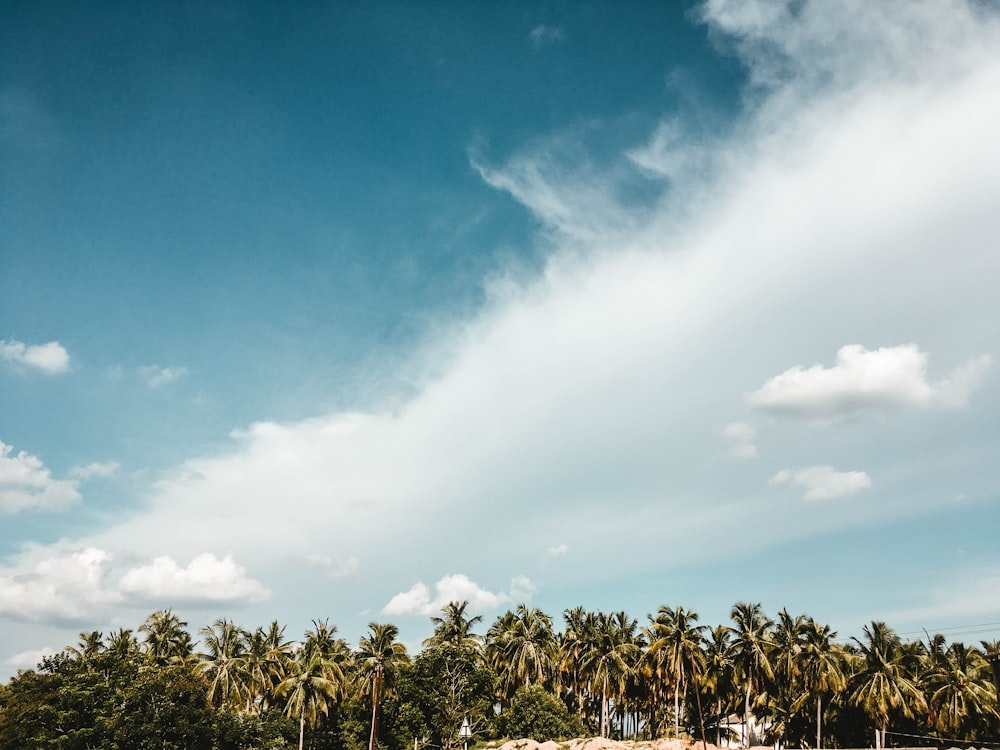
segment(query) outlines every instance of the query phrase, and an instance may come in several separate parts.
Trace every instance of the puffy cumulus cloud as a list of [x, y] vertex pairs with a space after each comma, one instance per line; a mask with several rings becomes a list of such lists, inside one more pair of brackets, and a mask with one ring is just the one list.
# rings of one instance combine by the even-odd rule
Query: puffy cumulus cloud
[[51, 647], [46, 646], [39, 649], [26, 650], [13, 655], [4, 660], [3, 665], [17, 669], [32, 668], [39, 664], [45, 658], [54, 656], [57, 652]]
[[870, 351], [859, 345], [846, 345], [837, 352], [835, 366], [827, 368], [819, 364], [806, 368], [795, 366], [769, 379], [757, 390], [747, 395], [747, 402], [752, 406], [777, 415], [808, 419], [834, 419], [869, 410], [896, 409], [912, 406], [964, 406], [971, 393], [981, 382], [992, 363], [991, 357], [984, 355], [969, 361], [937, 384], [927, 381], [928, 355], [912, 343]]
[[52, 555], [28, 565], [23, 571], [7, 570], [0, 572], [0, 616], [22, 621], [43, 622], [76, 622], [93, 615], [96, 608], [121, 601], [118, 594], [104, 585], [110, 555], [106, 551], [95, 548], [87, 548], [79, 551]]
[[231, 555], [220, 558], [209, 552], [196, 556], [186, 567], [182, 567], [169, 556], [156, 557], [151, 563], [128, 570], [122, 577], [119, 583], [120, 591], [130, 597], [147, 601], [157, 601], [180, 602], [188, 604], [243, 603], [257, 603], [270, 598], [270, 591], [257, 581], [249, 577], [245, 568], [234, 561]]
[[61, 480], [53, 478], [50, 471], [38, 458], [23, 451], [13, 455], [13, 447], [0, 442], [0, 511], [12, 513], [27, 509], [42, 510], [60, 510], [80, 501], [81, 497], [78, 491], [78, 483], [73, 480]]
[[117, 472], [121, 465], [116, 461], [110, 461], [101, 463], [97, 462], [82, 466], [76, 466], [71, 468], [69, 472], [71, 476], [81, 481], [87, 481], [96, 478], [106, 478], [111, 476]]
[[511, 580], [510, 593], [493, 593], [483, 588], [463, 574], [449, 574], [440, 579], [435, 585], [435, 595], [432, 599], [428, 586], [421, 582], [415, 583], [409, 590], [395, 595], [382, 610], [382, 614], [391, 616], [408, 615], [435, 615], [450, 602], [459, 602], [468, 601], [470, 611], [477, 612], [490, 611], [513, 599], [528, 599], [535, 589], [534, 585], [526, 576], [517, 576]]
[[137, 368], [139, 378], [151, 388], [158, 388], [172, 383], [186, 375], [188, 372], [187, 368], [180, 366], [172, 366], [148, 365]]
[[872, 486], [872, 482], [868, 474], [862, 471], [836, 471], [830, 466], [813, 466], [797, 470], [783, 470], [775, 474], [769, 481], [773, 485], [790, 483], [806, 489], [805, 500], [826, 500], [849, 495]]
[[753, 442], [757, 431], [747, 422], [733, 422], [726, 425], [722, 431], [722, 437], [728, 447], [728, 456], [745, 459], [754, 458], [759, 454]]
[[43, 371], [49, 374], [57, 374], [66, 372], [69, 368], [70, 360], [69, 354], [63, 346], [56, 341], [38, 345], [28, 345], [16, 340], [6, 341], [0, 340], [0, 359]]
[[321, 570], [325, 576], [334, 580], [340, 580], [350, 578], [356, 576], [360, 569], [360, 562], [358, 557], [352, 556], [345, 558], [332, 558], [328, 556], [319, 554], [313, 554], [306, 558], [309, 564]]

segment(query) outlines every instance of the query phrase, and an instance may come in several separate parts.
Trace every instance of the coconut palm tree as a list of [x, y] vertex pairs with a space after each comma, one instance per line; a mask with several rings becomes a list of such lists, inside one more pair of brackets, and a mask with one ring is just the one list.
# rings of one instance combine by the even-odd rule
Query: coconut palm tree
[[559, 653], [557, 659], [560, 684], [567, 684], [577, 704], [577, 714], [583, 721], [586, 717], [586, 699], [585, 686], [587, 682], [583, 664], [583, 656], [592, 637], [591, 634], [596, 624], [596, 616], [580, 607], [564, 610], [563, 616], [565, 628], [558, 640]]
[[273, 620], [266, 631], [259, 626], [247, 640], [244, 669], [248, 686], [246, 709], [247, 713], [259, 713], [265, 708], [273, 703], [274, 690], [284, 677], [286, 671], [285, 667], [292, 657], [293, 643], [285, 638], [284, 633], [285, 627]]
[[685, 610], [681, 605], [673, 609], [661, 605], [655, 618], [649, 615], [650, 625], [647, 631], [649, 640], [647, 653], [669, 678], [674, 694], [674, 736], [679, 738], [680, 709], [680, 695], [686, 692], [688, 680], [693, 676], [702, 674], [705, 667], [705, 658], [701, 648], [702, 634], [707, 626], [696, 625], [698, 614], [692, 610]]
[[442, 617], [435, 616], [431, 618], [434, 628], [432, 636], [424, 641], [425, 647], [432, 647], [448, 645], [477, 650], [481, 647], [479, 636], [472, 632], [471, 628], [482, 621], [482, 616], [468, 617], [466, 611], [470, 603], [467, 599], [461, 602], [453, 601], [441, 609]]
[[345, 668], [350, 655], [344, 640], [335, 638], [336, 627], [330, 626], [326, 620], [321, 621], [313, 620], [314, 629], [306, 632], [306, 638], [294, 658], [288, 664], [289, 673], [276, 688], [276, 695], [286, 698], [285, 714], [299, 719], [299, 750], [303, 750], [305, 728], [308, 723], [311, 729], [319, 723], [321, 716], [328, 715], [330, 706], [343, 696], [346, 684]]
[[600, 691], [601, 701], [600, 737], [608, 737], [610, 702], [613, 688], [617, 694], [623, 691], [629, 673], [635, 666], [641, 653], [637, 640], [637, 622], [630, 619], [623, 611], [609, 615], [597, 613], [592, 631], [588, 633], [589, 641], [583, 654], [583, 666], [590, 672], [593, 688]]
[[991, 689], [988, 664], [983, 654], [975, 648], [958, 642], [951, 644], [931, 666], [925, 678], [929, 694], [930, 713], [936, 730], [944, 735], [967, 734], [967, 720], [972, 717], [979, 718], [989, 716], [997, 719], [997, 702]]
[[800, 703], [813, 696], [816, 701], [816, 750], [822, 747], [823, 696], [839, 693], [846, 688], [845, 653], [833, 643], [836, 633], [827, 625], [821, 625], [811, 618], [807, 618], [803, 629], [805, 641], [800, 660], [803, 691]]
[[247, 670], [247, 648], [249, 637], [247, 633], [232, 622], [225, 619], [218, 619], [210, 626], [203, 627], [199, 632], [206, 650], [197, 654], [199, 661], [198, 670], [209, 679], [208, 699], [209, 704], [216, 708], [226, 706], [243, 708], [249, 712], [249, 702], [252, 691]]
[[896, 711], [907, 717], [913, 717], [915, 709], [921, 711], [926, 710], [926, 702], [920, 688], [902, 666], [903, 652], [901, 641], [894, 631], [883, 622], [875, 621], [863, 628], [863, 640], [853, 639], [857, 644], [863, 661], [854, 681], [855, 686], [851, 698], [854, 703], [865, 711], [876, 724], [878, 731], [876, 735], [878, 750], [885, 746], [885, 737], [891, 716]]
[[714, 700], [716, 717], [716, 746], [722, 746], [722, 723], [732, 710], [732, 702], [737, 691], [737, 675], [733, 657], [732, 630], [724, 625], [719, 625], [709, 631], [708, 636], [704, 639], [705, 657], [705, 669], [702, 679], [702, 683]]
[[753, 694], [759, 689], [763, 680], [773, 678], [773, 671], [769, 657], [770, 644], [769, 629], [772, 623], [763, 613], [760, 603], [740, 603], [735, 604], [731, 612], [731, 618], [734, 623], [733, 660], [743, 683], [744, 706], [743, 719], [743, 746], [749, 746], [749, 720]]
[[535, 608], [529, 609], [522, 603], [515, 612], [509, 612], [498, 618], [487, 634], [486, 649], [490, 662], [503, 683], [506, 694], [512, 694], [518, 686], [525, 686], [535, 683], [544, 683], [552, 678], [557, 651], [557, 646], [550, 616]]
[[137, 630], [146, 636], [142, 646], [148, 659], [155, 665], [162, 666], [171, 663], [179, 663], [188, 660], [193, 652], [191, 637], [186, 629], [187, 623], [180, 620], [170, 609], [153, 612]]
[[357, 656], [364, 678], [368, 684], [372, 700], [372, 712], [369, 750], [374, 750], [377, 735], [378, 713], [383, 691], [384, 682], [390, 677], [398, 665], [406, 662], [408, 658], [405, 646], [397, 640], [399, 632], [397, 626], [390, 624], [378, 624], [373, 622], [369, 624], [369, 634], [361, 639]]
[[93, 669], [95, 660], [105, 649], [103, 639], [103, 635], [100, 631], [80, 632], [78, 647], [67, 647], [66, 651], [71, 654], [89, 669]]

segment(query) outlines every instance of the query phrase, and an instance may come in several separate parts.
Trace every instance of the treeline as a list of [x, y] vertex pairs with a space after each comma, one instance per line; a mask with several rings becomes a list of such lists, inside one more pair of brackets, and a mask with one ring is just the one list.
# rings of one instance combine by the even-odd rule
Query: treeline
[[500, 737], [532, 737], [540, 741], [595, 734], [629, 740], [676, 736], [720, 742], [815, 747], [905, 746], [996, 742], [1000, 734], [996, 681], [1000, 675], [1000, 643], [948, 643], [942, 634], [906, 642], [883, 622], [871, 622], [859, 638], [840, 644], [830, 627], [783, 610], [772, 620], [755, 604], [735, 604], [729, 624], [702, 626], [695, 611], [663, 606], [642, 625], [623, 612], [607, 614], [578, 608], [564, 611], [560, 630], [547, 613], [522, 605], [500, 616], [480, 635], [481, 618], [467, 614], [468, 602], [453, 602], [432, 619], [435, 628], [418, 655], [408, 655], [393, 624], [373, 623], [354, 648], [326, 621], [315, 620], [300, 642], [291, 640], [277, 621], [250, 632], [225, 619], [201, 629], [197, 645], [184, 623], [170, 609], [153, 613], [136, 631], [80, 633], [80, 642], [0, 685], [0, 750], [31, 748], [138, 750], [155, 747], [200, 750], [313, 748], [317, 750], [406, 750], [416, 746], [449, 749], [463, 742], [461, 727], [468, 727], [471, 742]]

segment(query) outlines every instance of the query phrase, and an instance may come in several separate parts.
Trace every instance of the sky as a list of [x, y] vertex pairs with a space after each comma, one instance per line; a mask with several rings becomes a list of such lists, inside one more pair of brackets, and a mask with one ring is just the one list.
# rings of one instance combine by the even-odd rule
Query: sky
[[1000, 9], [976, 0], [437, 3], [363, 3], [4, 3], [0, 11], [0, 676], [8, 676], [91, 630], [135, 629], [152, 610], [172, 608], [196, 631], [223, 616], [251, 629], [277, 618], [293, 638], [324, 617], [355, 643], [371, 622], [394, 622], [413, 649], [430, 633], [430, 617], [450, 600], [467, 600], [486, 623], [523, 601], [560, 619], [566, 607], [627, 612], [642, 622], [661, 605], [692, 607], [706, 624], [724, 623], [739, 600], [811, 615], [849, 638], [878, 618], [912, 638], [937, 629], [970, 642], [1000, 637], [1000, 108]]

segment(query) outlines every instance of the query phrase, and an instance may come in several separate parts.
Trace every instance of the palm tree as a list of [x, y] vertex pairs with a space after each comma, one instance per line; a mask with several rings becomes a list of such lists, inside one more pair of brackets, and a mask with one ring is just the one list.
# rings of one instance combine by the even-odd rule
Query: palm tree
[[763, 613], [760, 603], [741, 603], [734, 605], [731, 612], [731, 618], [735, 625], [734, 629], [733, 657], [738, 673], [742, 677], [744, 690], [743, 745], [748, 747], [749, 721], [753, 692], [758, 689], [764, 678], [773, 678], [773, 671], [768, 655], [770, 647], [769, 630], [772, 623]]
[[823, 696], [829, 694], [842, 692], [846, 687], [846, 677], [844, 671], [845, 654], [833, 643], [836, 633], [827, 625], [820, 625], [811, 618], [807, 618], [804, 627], [805, 644], [801, 658], [801, 670], [804, 691], [802, 701], [811, 696], [816, 698], [816, 749], [822, 748], [822, 736]]
[[66, 651], [76, 657], [88, 670], [93, 668], [94, 663], [96, 659], [105, 649], [103, 641], [103, 635], [100, 631], [80, 632], [78, 647], [68, 647]]
[[722, 747], [722, 723], [732, 710], [731, 702], [736, 692], [736, 671], [733, 657], [732, 630], [723, 624], [712, 629], [704, 640], [705, 646], [705, 669], [702, 680], [704, 686], [714, 698], [716, 715], [716, 745]]
[[153, 612], [138, 630], [146, 636], [143, 645], [148, 659], [159, 667], [170, 663], [184, 662], [191, 656], [193, 649], [190, 634], [186, 631], [187, 623], [180, 620], [170, 609]]
[[390, 676], [396, 667], [407, 660], [406, 646], [396, 640], [399, 633], [398, 628], [391, 624], [378, 624], [373, 622], [369, 624], [369, 635], [361, 639], [357, 656], [370, 683], [370, 690], [372, 698], [372, 712], [369, 750], [374, 750], [377, 733], [378, 714], [385, 679]]
[[284, 633], [285, 627], [273, 620], [266, 631], [260, 627], [247, 639], [244, 670], [248, 688], [246, 696], [246, 713], [259, 712], [272, 703], [274, 690], [285, 676], [286, 666], [291, 659], [292, 642], [285, 639]]
[[199, 670], [209, 678], [208, 701], [213, 707], [228, 706], [244, 706], [249, 713], [249, 698], [251, 691], [247, 671], [247, 645], [249, 638], [248, 634], [233, 623], [225, 619], [218, 619], [209, 627], [203, 627], [200, 631], [206, 650], [198, 654], [200, 662]]
[[468, 617], [466, 611], [470, 603], [467, 599], [461, 602], [453, 601], [441, 609], [442, 617], [431, 617], [434, 624], [433, 635], [424, 641], [424, 646], [431, 647], [448, 645], [477, 650], [481, 647], [479, 637], [471, 631], [471, 627], [482, 621], [482, 616]]
[[620, 693], [623, 689], [628, 676], [642, 652], [637, 642], [636, 621], [630, 620], [624, 612], [618, 612], [611, 615], [597, 613], [592, 631], [588, 633], [589, 639], [583, 657], [583, 663], [590, 673], [593, 686], [600, 690], [601, 700], [600, 737], [608, 737], [609, 711], [612, 686]]
[[585, 719], [585, 706], [586, 696], [584, 691], [585, 677], [582, 658], [590, 641], [596, 621], [594, 613], [587, 612], [581, 607], [564, 610], [563, 616], [565, 627], [558, 644], [558, 672], [560, 676], [560, 682], [567, 682], [577, 704], [577, 713], [581, 719]]
[[535, 608], [529, 609], [522, 603], [515, 612], [508, 612], [497, 619], [487, 635], [487, 652], [497, 674], [501, 676], [507, 693], [513, 693], [517, 686], [545, 682], [551, 678], [556, 657], [557, 647], [550, 616]]
[[289, 674], [276, 688], [276, 695], [287, 697], [285, 712], [287, 716], [299, 718], [299, 750], [303, 750], [305, 726], [315, 727], [319, 722], [321, 716], [326, 716], [332, 703], [342, 697], [346, 683], [344, 669], [349, 653], [343, 640], [334, 638], [336, 630], [325, 621], [314, 621], [314, 629], [306, 632], [306, 638], [293, 660], [288, 663]]
[[701, 636], [706, 626], [696, 625], [698, 613], [679, 606], [674, 609], [661, 605], [655, 619], [650, 615], [649, 642], [647, 652], [654, 661], [669, 677], [674, 693], [674, 736], [679, 737], [680, 711], [680, 696], [682, 692], [686, 693], [688, 679], [704, 672], [705, 658], [701, 648]]
[[913, 717], [914, 709], [926, 711], [926, 702], [920, 689], [902, 667], [903, 651], [900, 640], [894, 631], [883, 622], [875, 621], [863, 628], [864, 640], [855, 639], [863, 659], [863, 665], [855, 680], [856, 686], [851, 696], [854, 703], [863, 709], [876, 724], [878, 731], [876, 735], [878, 749], [885, 747], [885, 737], [892, 712], [899, 710], [904, 716]]
[[930, 667], [926, 680], [929, 692], [929, 701], [935, 729], [943, 734], [954, 735], [962, 730], [968, 717], [998, 716], [996, 702], [989, 687], [988, 664], [983, 654], [973, 647], [968, 647], [956, 641]]

